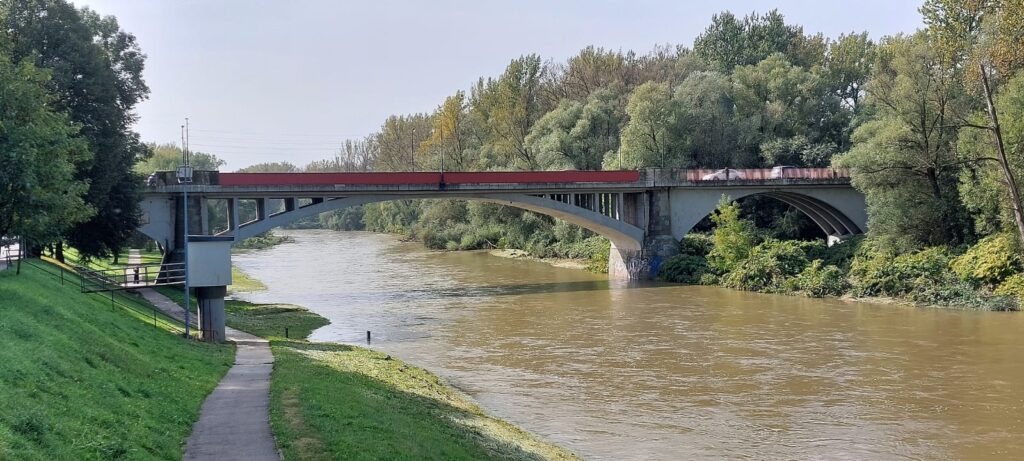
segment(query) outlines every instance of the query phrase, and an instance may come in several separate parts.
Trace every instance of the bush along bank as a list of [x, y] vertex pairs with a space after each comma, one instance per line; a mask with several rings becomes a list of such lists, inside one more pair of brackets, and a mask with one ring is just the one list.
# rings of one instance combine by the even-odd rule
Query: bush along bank
[[966, 248], [931, 247], [900, 253], [884, 247], [872, 238], [856, 237], [829, 247], [822, 241], [780, 240], [764, 236], [751, 222], [741, 218], [738, 205], [724, 202], [711, 217], [716, 226], [712, 234], [688, 234], [680, 243], [680, 254], [666, 261], [660, 268], [658, 279], [670, 282], [721, 286], [741, 290], [769, 293], [797, 294], [814, 297], [890, 298], [919, 305], [996, 310], [1019, 310], [1024, 300], [1024, 263], [1019, 246], [1011, 234], [993, 234]]
[[487, 203], [458, 200], [404, 200], [378, 203], [320, 214], [320, 227], [336, 230], [362, 230], [398, 234], [411, 241], [419, 241], [430, 249], [451, 251], [466, 250], [521, 250], [536, 258], [574, 259], [584, 261], [588, 270], [595, 272], [607, 272], [609, 241], [583, 228], [546, 216], [510, 207]]

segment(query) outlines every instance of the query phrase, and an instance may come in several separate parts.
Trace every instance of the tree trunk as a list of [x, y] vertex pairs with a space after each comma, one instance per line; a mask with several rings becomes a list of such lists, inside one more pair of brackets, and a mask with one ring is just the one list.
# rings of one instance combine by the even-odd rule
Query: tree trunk
[[1020, 190], [1017, 185], [1014, 175], [1007, 158], [1001, 133], [1001, 129], [988, 80], [987, 73], [984, 64], [979, 64], [983, 84], [987, 103], [988, 112], [992, 125], [991, 129], [996, 147], [1000, 166], [1006, 181], [1010, 194], [1011, 202], [1019, 238], [1021, 243], [1024, 244], [1024, 212], [1020, 195]]
[[65, 263], [63, 248], [63, 242], [59, 241], [55, 244], [55, 259], [61, 263]]

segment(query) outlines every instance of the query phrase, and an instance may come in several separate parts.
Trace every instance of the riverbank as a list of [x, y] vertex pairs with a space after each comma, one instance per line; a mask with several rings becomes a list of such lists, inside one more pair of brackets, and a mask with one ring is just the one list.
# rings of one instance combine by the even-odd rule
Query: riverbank
[[690, 233], [680, 241], [679, 254], [665, 261], [660, 268], [657, 278], [669, 282], [717, 286], [754, 292], [836, 298], [931, 307], [1001, 311], [1018, 311], [1024, 301], [1024, 259], [1014, 236], [1007, 234], [996, 234], [982, 239], [967, 248], [930, 247], [907, 251], [897, 251], [877, 240], [859, 236], [828, 247], [824, 241], [780, 240], [761, 234], [751, 222], [739, 218], [738, 206], [727, 204], [714, 217], [718, 225], [711, 234]]
[[[546, 442], [511, 424], [488, 415], [467, 396], [431, 373], [383, 353], [355, 346], [306, 341], [312, 331], [328, 323], [327, 319], [298, 306], [279, 304], [258, 304], [229, 298], [226, 302], [226, 321], [230, 327], [270, 339], [275, 361], [271, 384], [271, 424], [280, 449], [287, 460], [340, 459], [437, 459], [572, 460], [578, 458], [570, 452]], [[161, 290], [177, 301], [181, 301], [180, 290]]]
[[496, 249], [492, 250], [483, 250], [493, 256], [511, 259], [523, 259], [545, 263], [555, 267], [583, 270], [590, 270], [592, 264], [589, 259], [555, 258], [541, 258], [530, 255], [527, 251], [515, 249]]
[[133, 310], [111, 305], [109, 297], [80, 293], [77, 281], [69, 273], [65, 284], [34, 266], [46, 267], [46, 263], [37, 260], [22, 266], [21, 276], [10, 270], [0, 272], [0, 364], [0, 435], [0, 459], [134, 459], [181, 459], [184, 441], [198, 417], [201, 404], [233, 362], [234, 348], [229, 344], [216, 345], [182, 339], [170, 325], [139, 314], [152, 307], [140, 299], [118, 296], [118, 302], [132, 305]]

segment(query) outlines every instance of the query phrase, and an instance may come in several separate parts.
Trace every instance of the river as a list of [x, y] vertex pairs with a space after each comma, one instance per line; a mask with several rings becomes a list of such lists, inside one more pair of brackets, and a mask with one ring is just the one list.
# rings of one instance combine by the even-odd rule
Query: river
[[360, 232], [277, 231], [294, 237], [297, 242], [233, 257], [236, 265], [267, 285], [268, 290], [243, 296], [250, 301], [301, 304], [333, 322], [313, 333], [312, 339], [365, 345], [366, 330], [372, 330], [372, 346], [437, 373], [477, 400], [488, 411], [591, 459], [1024, 459], [1024, 318], [1023, 314], [943, 310], [746, 293], [710, 287], [610, 282], [603, 276], [532, 261], [500, 258], [481, 252], [433, 252], [387, 235]]

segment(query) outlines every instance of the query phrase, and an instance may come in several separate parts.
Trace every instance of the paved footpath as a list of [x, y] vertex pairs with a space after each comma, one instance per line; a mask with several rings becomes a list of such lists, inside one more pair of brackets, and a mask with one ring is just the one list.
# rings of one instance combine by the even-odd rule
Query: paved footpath
[[[226, 332], [227, 339], [236, 343], [235, 363], [202, 405], [200, 417], [186, 443], [183, 459], [187, 461], [214, 460], [279, 461], [280, 457], [271, 430], [269, 420], [269, 392], [273, 359], [268, 340], [227, 327]], [[184, 309], [172, 300], [149, 288], [139, 289], [143, 297], [162, 311], [182, 321], [184, 317]], [[194, 317], [190, 323], [196, 325]]]

